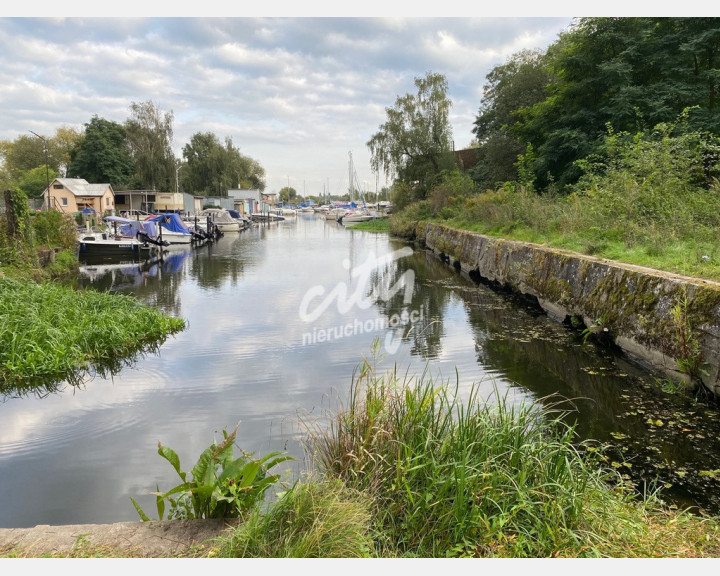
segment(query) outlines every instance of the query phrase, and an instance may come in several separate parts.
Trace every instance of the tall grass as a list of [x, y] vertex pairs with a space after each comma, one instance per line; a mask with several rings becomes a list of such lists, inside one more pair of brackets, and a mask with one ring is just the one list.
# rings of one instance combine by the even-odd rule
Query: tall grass
[[235, 530], [230, 537], [223, 539], [214, 555], [222, 557], [287, 558], [348, 558], [367, 557], [373, 555], [374, 547], [371, 529], [370, 507], [366, 495], [352, 490], [339, 481], [314, 481], [296, 484], [287, 492], [265, 513], [258, 509]]
[[184, 320], [167, 316], [153, 308], [145, 306], [129, 296], [92, 292], [77, 292], [69, 288], [49, 283], [39, 284], [0, 277], [0, 387], [19, 383], [26, 379], [47, 378], [62, 378], [95, 365], [120, 359], [148, 346], [154, 346], [164, 341], [168, 335], [181, 331], [185, 326]]
[[[308, 445], [320, 471], [329, 477], [341, 479], [349, 488], [366, 493], [372, 505], [373, 525], [377, 535], [376, 546], [381, 555], [433, 557], [458, 556], [500, 556], [504, 557], [672, 555], [665, 542], [671, 540], [657, 537], [669, 527], [661, 504], [652, 494], [639, 502], [614, 471], [604, 469], [601, 451], [589, 445], [576, 445], [572, 427], [566, 424], [562, 413], [539, 404], [515, 406], [499, 395], [487, 402], [474, 388], [462, 402], [451, 385], [433, 382], [427, 373], [417, 378], [398, 378], [396, 371], [378, 375], [367, 362], [353, 380], [347, 405], [334, 416], [327, 428], [315, 428]], [[678, 514], [674, 520], [679, 527], [687, 518]], [[711, 524], [712, 534], [717, 535], [717, 524]], [[686, 520], [697, 530], [694, 519]]]

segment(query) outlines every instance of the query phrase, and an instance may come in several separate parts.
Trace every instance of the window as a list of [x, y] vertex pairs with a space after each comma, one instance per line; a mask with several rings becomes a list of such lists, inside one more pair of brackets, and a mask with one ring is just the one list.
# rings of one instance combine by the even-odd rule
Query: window
[[62, 198], [61, 199], [61, 205], [63, 206], [67, 206], [68, 204], [68, 199], [64, 197]]
[[53, 189], [62, 189], [65, 187], [61, 184], [54, 184], [53, 187]]

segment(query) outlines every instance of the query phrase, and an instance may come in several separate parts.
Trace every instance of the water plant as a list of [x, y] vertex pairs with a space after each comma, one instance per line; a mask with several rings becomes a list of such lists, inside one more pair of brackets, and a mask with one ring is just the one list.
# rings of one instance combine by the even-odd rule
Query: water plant
[[704, 367], [705, 363], [697, 336], [691, 324], [689, 310], [689, 301], [685, 293], [671, 310], [676, 339], [677, 355], [676, 362], [679, 370], [695, 380], [700, 379], [702, 375], [707, 373]]
[[[269, 475], [268, 471], [279, 464], [293, 458], [278, 452], [272, 452], [258, 459], [254, 459], [252, 454], [244, 453], [235, 459], [233, 455], [238, 424], [232, 432], [223, 429], [223, 440], [219, 444], [214, 441], [200, 456], [191, 471], [191, 479], [181, 468], [179, 456], [170, 448], [158, 443], [158, 454], [171, 463], [182, 482], [166, 492], [154, 491], [159, 521], [164, 519], [166, 499], [170, 505], [167, 519], [234, 518], [241, 517], [257, 507], [262, 501], [268, 489], [280, 479], [278, 474]], [[135, 499], [130, 499], [143, 522], [150, 520]]]

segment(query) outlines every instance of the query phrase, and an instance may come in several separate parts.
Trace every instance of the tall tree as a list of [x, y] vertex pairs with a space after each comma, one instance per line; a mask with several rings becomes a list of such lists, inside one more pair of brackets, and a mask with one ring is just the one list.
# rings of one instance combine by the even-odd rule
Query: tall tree
[[14, 181], [14, 187], [18, 188], [24, 192], [28, 198], [41, 198], [47, 187], [47, 182], [55, 179], [59, 175], [52, 169], [46, 170], [45, 165], [21, 172]]
[[175, 178], [176, 160], [172, 151], [173, 129], [173, 112], [162, 112], [151, 100], [140, 103], [133, 102], [130, 107], [131, 115], [125, 123], [125, 130], [130, 152], [135, 168], [135, 173], [133, 177], [133, 187], [138, 189], [163, 190], [175, 189]]
[[517, 113], [518, 109], [536, 104], [546, 98], [546, 89], [551, 77], [544, 60], [544, 54], [537, 51], [524, 50], [515, 54], [504, 64], [493, 68], [487, 76], [480, 107], [473, 131], [478, 141], [478, 162], [472, 170], [472, 177], [481, 188], [491, 188], [499, 183], [518, 179], [517, 167], [518, 156], [525, 151], [525, 146], [511, 131], [513, 124], [519, 120]]
[[250, 187], [264, 190], [264, 170], [257, 161], [243, 155], [233, 144], [229, 137], [222, 144], [215, 134], [207, 132], [205, 133], [196, 133], [191, 137], [190, 142], [183, 147], [183, 157], [185, 161], [181, 174], [184, 189], [192, 190], [196, 193], [208, 196], [213, 195], [226, 195], [228, 189], [240, 187]]
[[56, 170], [59, 174], [64, 176], [67, 172], [71, 155], [73, 149], [78, 146], [83, 137], [82, 131], [70, 126], [61, 126], [56, 131], [54, 136], [49, 139], [49, 156], [53, 161], [51, 165], [52, 169]]
[[444, 75], [428, 72], [424, 78], [415, 78], [414, 83], [418, 92], [397, 98], [394, 106], [386, 108], [387, 119], [367, 143], [371, 156], [370, 164], [374, 172], [384, 172], [387, 177], [414, 185], [417, 197], [424, 197], [435, 176], [439, 175], [442, 170], [452, 166], [452, 131], [449, 119], [451, 104], [447, 94], [448, 84]]
[[[19, 177], [20, 173], [29, 170], [42, 166], [44, 169], [46, 160], [44, 148], [44, 142], [36, 136], [31, 134], [22, 134], [13, 141], [4, 141], [2, 145], [3, 159], [6, 168], [11, 177], [15, 178]], [[51, 167], [53, 163], [49, 157], [48, 161]]]
[[127, 187], [134, 170], [132, 159], [128, 147], [124, 128], [121, 124], [94, 116], [90, 122], [85, 124], [85, 136], [71, 154], [71, 159], [68, 169], [68, 178], [82, 178], [92, 183], [110, 183], [115, 189]]
[[554, 181], [563, 187], [576, 181], [580, 174], [577, 160], [599, 152], [609, 123], [615, 130], [631, 132], [675, 120], [686, 108], [694, 108], [685, 127], [689, 130], [700, 130], [716, 134], [720, 131], [717, 96], [720, 86], [720, 19], [714, 18], [582, 18], [549, 49], [546, 56], [554, 79], [548, 86], [548, 97], [532, 107], [519, 107], [517, 114], [522, 119], [513, 126], [513, 133], [523, 142], [531, 144], [536, 154], [535, 172], [542, 185]]

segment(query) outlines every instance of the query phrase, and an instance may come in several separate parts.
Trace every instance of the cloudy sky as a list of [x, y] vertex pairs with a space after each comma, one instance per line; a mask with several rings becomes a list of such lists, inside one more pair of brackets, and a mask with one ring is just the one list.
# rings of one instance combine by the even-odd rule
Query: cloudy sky
[[453, 105], [451, 119], [456, 149], [469, 145], [487, 72], [521, 49], [545, 49], [572, 23], [572, 17], [350, 17], [199, 17], [99, 17], [91, 10], [68, 17], [31, 18], [12, 14], [0, 17], [0, 139], [14, 139], [31, 131], [50, 136], [63, 124], [80, 128], [95, 115], [121, 123], [128, 119], [130, 103], [150, 101], [174, 115], [174, 149], [178, 158], [193, 133], [213, 132], [222, 140], [229, 136], [242, 153], [258, 161], [266, 170], [267, 191], [276, 191], [289, 184], [301, 194], [340, 193], [347, 191], [349, 152], [362, 187], [371, 191], [386, 184], [383, 174], [376, 179], [369, 166], [367, 142], [386, 119], [385, 108], [394, 105], [397, 96], [415, 92], [414, 79], [432, 71], [446, 76]]

